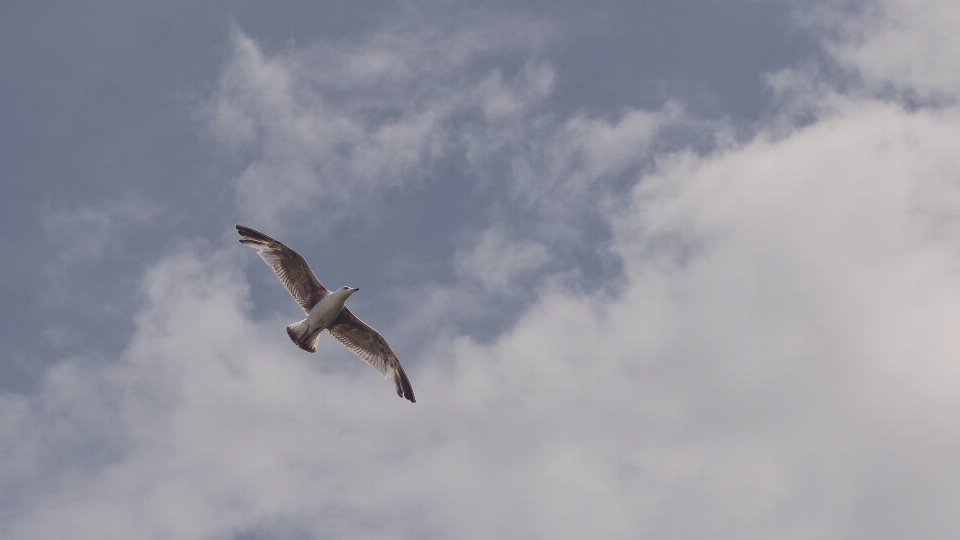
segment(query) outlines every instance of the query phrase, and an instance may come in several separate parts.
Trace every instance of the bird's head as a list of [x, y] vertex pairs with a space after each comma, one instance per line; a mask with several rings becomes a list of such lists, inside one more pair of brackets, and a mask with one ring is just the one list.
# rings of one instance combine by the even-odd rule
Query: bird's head
[[360, 290], [358, 289], [360, 288], [354, 288], [346, 286], [344, 286], [340, 288], [338, 292], [339, 292], [347, 297]]

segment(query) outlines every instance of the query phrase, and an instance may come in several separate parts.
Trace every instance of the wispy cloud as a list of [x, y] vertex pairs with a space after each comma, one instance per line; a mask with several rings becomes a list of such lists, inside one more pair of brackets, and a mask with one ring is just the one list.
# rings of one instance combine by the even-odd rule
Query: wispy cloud
[[[825, 42], [826, 48], [844, 67], [853, 70], [872, 92], [905, 92], [908, 98], [935, 102], [943, 100], [956, 103], [960, 77], [954, 65], [960, 50], [960, 36], [957, 31], [960, 21], [960, 6], [948, 0], [923, 0], [907, 2], [892, 0], [877, 0], [855, 3], [831, 0], [806, 11], [808, 22], [817, 27], [830, 30], [834, 38]], [[857, 12], [858, 16], [852, 18], [851, 11]]]
[[[64, 537], [224, 538], [294, 534], [310, 537], [603, 538], [946, 537], [957, 528], [960, 398], [960, 338], [954, 327], [960, 316], [960, 113], [955, 105], [905, 106], [900, 98], [824, 87], [812, 71], [781, 72], [785, 97], [816, 108], [816, 116], [793, 124], [759, 125], [750, 141], [727, 141], [710, 151], [658, 147], [658, 135], [689, 120], [677, 104], [655, 111], [629, 110], [613, 121], [586, 117], [552, 118], [533, 109], [554, 82], [551, 68], [534, 59], [512, 77], [488, 71], [464, 92], [485, 120], [456, 143], [482, 171], [506, 147], [508, 199], [553, 225], [588, 204], [611, 230], [604, 246], [622, 259], [623, 286], [584, 291], [545, 277], [563, 271], [558, 251], [566, 241], [507, 220], [483, 223], [450, 259], [458, 287], [436, 285], [438, 297], [409, 305], [403, 324], [421, 328], [430, 341], [422, 357], [406, 363], [420, 402], [405, 405], [377, 375], [328, 338], [314, 357], [289, 345], [279, 320], [253, 321], [248, 287], [230, 252], [193, 247], [169, 253], [145, 274], [134, 336], [117, 364], [90, 366], [75, 358], [49, 371], [38, 396], [0, 395], [0, 469], [3, 521], [12, 538]], [[342, 57], [331, 80], [376, 94], [368, 81], [405, 83], [412, 106], [367, 110], [344, 97], [345, 109], [325, 109], [333, 94], [299, 87], [309, 74], [322, 84], [324, 70], [303, 68], [309, 55], [326, 59], [325, 47], [267, 55], [241, 33], [233, 41], [242, 51], [227, 68], [267, 72], [263, 91], [222, 82], [219, 92], [253, 93], [252, 102], [217, 120], [238, 125], [234, 143], [261, 170], [281, 171], [285, 147], [305, 175], [277, 185], [297, 196], [272, 195], [254, 175], [237, 179], [240, 207], [268, 222], [331, 197], [351, 205], [356, 184], [373, 194], [417, 180], [380, 180], [377, 167], [426, 167], [434, 144], [449, 153], [447, 126], [461, 109], [439, 107], [458, 93], [445, 88], [418, 102], [417, 80], [436, 76], [408, 59], [400, 37], [385, 35]], [[435, 321], [499, 291], [515, 291], [532, 272], [543, 277], [531, 304], [497, 338], [481, 343]], [[354, 179], [349, 191], [332, 184], [324, 162], [305, 157], [312, 148]], [[451, 38], [446, 66], [475, 54], [476, 40]], [[914, 40], [938, 39], [903, 10]], [[926, 80], [898, 74], [896, 84], [924, 92]], [[354, 164], [355, 155], [380, 156], [368, 171]], [[266, 206], [249, 206], [254, 187], [265, 190]], [[537, 189], [557, 213], [537, 211]], [[618, 189], [603, 188], [624, 173], [634, 177]], [[355, 130], [323, 136], [333, 121]], [[538, 135], [521, 145], [515, 133]], [[232, 94], [215, 103], [244, 103]], [[251, 114], [273, 102], [279, 110]], [[944, 78], [938, 91], [956, 92]]]
[[464, 153], [471, 156], [489, 153], [491, 125], [505, 122], [539, 100], [551, 89], [551, 71], [532, 64], [507, 81], [498, 69], [489, 69], [479, 78], [472, 78], [466, 68], [488, 57], [535, 49], [547, 30], [527, 21], [477, 21], [477, 26], [454, 25], [450, 28], [392, 26], [359, 44], [327, 43], [304, 49], [288, 49], [270, 56], [237, 27], [232, 32], [233, 52], [208, 109], [212, 132], [249, 162], [236, 182], [240, 209], [252, 219], [276, 228], [281, 214], [323, 208], [328, 216], [342, 215], [345, 204], [352, 210], [376, 192], [418, 180], [441, 158]]
[[[643, 166], [651, 166], [654, 150], [663, 148], [663, 134], [672, 129], [716, 133], [716, 124], [692, 121], [678, 103], [670, 102], [658, 110], [623, 109], [612, 121], [580, 112], [562, 119], [548, 108], [556, 77], [554, 68], [539, 54], [545, 40], [556, 39], [549, 26], [522, 18], [512, 20], [492, 16], [429, 27], [421, 20], [390, 24], [356, 44], [324, 43], [267, 54], [237, 27], [232, 32], [233, 52], [208, 108], [211, 129], [248, 164], [235, 180], [240, 215], [276, 235], [307, 222], [314, 237], [336, 229], [339, 220], [371, 221], [398, 204], [396, 194], [439, 189], [458, 183], [461, 196], [487, 200], [482, 207], [470, 208], [469, 226], [448, 232], [489, 253], [488, 242], [471, 243], [472, 238], [496, 239], [503, 253], [523, 254], [521, 265], [572, 277], [586, 261], [607, 257], [602, 238], [609, 235], [603, 213], [613, 199], [621, 199]], [[458, 283], [451, 288], [423, 281], [404, 293], [428, 298], [438, 326], [457, 320], [480, 320], [501, 308], [486, 294], [465, 294]], [[467, 278], [466, 265], [476, 269], [470, 278], [507, 292], [530, 272], [504, 270], [516, 263], [460, 246], [451, 253], [450, 273]], [[509, 72], [500, 66], [505, 63], [517, 66]]]
[[139, 198], [127, 198], [79, 208], [73, 208], [52, 212], [44, 217], [43, 224], [47, 237], [61, 260], [61, 265], [72, 265], [82, 260], [98, 260], [104, 256], [111, 243], [116, 241], [117, 233], [130, 223], [142, 224], [157, 216], [161, 208], [156, 204]]
[[527, 273], [537, 271], [551, 260], [548, 250], [544, 245], [529, 241], [510, 241], [501, 230], [491, 229], [484, 232], [472, 249], [463, 251], [458, 254], [454, 263], [458, 274], [465, 281], [475, 281], [481, 284], [485, 294], [509, 295], [518, 278]]
[[138, 273], [143, 270], [134, 257], [129, 256], [131, 232], [152, 224], [161, 212], [161, 206], [138, 197], [129, 197], [86, 206], [48, 211], [42, 218], [46, 245], [52, 255], [39, 271], [38, 282], [44, 284], [37, 298], [50, 314], [40, 332], [48, 344], [59, 350], [69, 350], [87, 341], [80, 333], [81, 326], [75, 325], [77, 317], [91, 319], [95, 316], [126, 316], [125, 310], [136, 303], [127, 296], [134, 291], [137, 278], [132, 277], [122, 282], [92, 285], [92, 277], [102, 273], [105, 268], [123, 268]]

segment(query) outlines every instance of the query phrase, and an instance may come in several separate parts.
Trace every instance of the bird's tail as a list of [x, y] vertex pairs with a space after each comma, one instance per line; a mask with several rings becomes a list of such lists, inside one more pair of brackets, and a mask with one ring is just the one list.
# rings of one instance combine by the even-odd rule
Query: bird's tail
[[305, 319], [296, 323], [287, 326], [286, 330], [291, 340], [299, 347], [304, 350], [312, 353], [316, 352], [316, 347], [322, 329], [317, 329], [311, 335], [309, 325]]

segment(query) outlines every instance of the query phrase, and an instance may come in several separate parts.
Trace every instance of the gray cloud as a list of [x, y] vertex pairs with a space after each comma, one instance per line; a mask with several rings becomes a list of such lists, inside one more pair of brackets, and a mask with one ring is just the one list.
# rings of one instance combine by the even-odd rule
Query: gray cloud
[[844, 66], [857, 74], [872, 92], [905, 92], [905, 97], [911, 99], [956, 102], [960, 81], [952, 63], [960, 50], [960, 39], [955, 31], [959, 8], [955, 3], [939, 0], [926, 0], [904, 3], [891, 0], [878, 0], [855, 4], [860, 17], [849, 17], [850, 3], [835, 1], [814, 4], [814, 9], [805, 10], [809, 24], [831, 30], [835, 39], [827, 42], [827, 51]]
[[[537, 45], [543, 32], [537, 24], [503, 20], [478, 22], [438, 31], [417, 25], [389, 27], [358, 46], [336, 43], [286, 51], [275, 56], [266, 56], [254, 41], [237, 29], [232, 32], [234, 52], [208, 110], [213, 134], [250, 160], [244, 171], [236, 181], [240, 208], [249, 218], [277, 227], [279, 215], [323, 208], [328, 221], [369, 202], [372, 194], [396, 188], [428, 173], [439, 159], [462, 152], [468, 161], [483, 160], [497, 147], [512, 141], [511, 131], [503, 127], [548, 93], [553, 82], [551, 69], [530, 63], [507, 82], [499, 69], [492, 68], [477, 79], [463, 81], [460, 74], [486, 56], [499, 55], [517, 48], [526, 52]], [[491, 142], [490, 136], [509, 139]]]
[[[960, 398], [955, 322], [960, 319], [960, 111], [942, 101], [921, 106], [863, 88], [837, 89], [816, 70], [799, 68], [770, 76], [785, 104], [780, 117], [753, 127], [757, 135], [738, 140], [736, 126], [698, 119], [680, 105], [626, 109], [611, 118], [581, 112], [560, 118], [546, 110], [559, 70], [522, 39], [521, 66], [512, 72], [483, 69], [464, 87], [452, 75], [486, 51], [487, 42], [442, 31], [408, 41], [389, 28], [339, 56], [319, 45], [270, 54], [240, 32], [211, 102], [214, 132], [250, 163], [235, 181], [240, 212], [294, 231], [300, 217], [332, 199], [354, 210], [385, 193], [417, 192], [436, 163], [460, 152], [471, 178], [510, 190], [491, 200], [496, 210], [456, 232], [463, 241], [447, 254], [453, 283], [431, 278], [405, 292], [384, 334], [397, 345], [420, 401], [405, 407], [379, 377], [331, 339], [322, 339], [317, 356], [301, 355], [284, 337], [285, 314], [255, 312], [256, 290], [242, 271], [249, 252], [179, 239], [143, 273], [131, 339], [115, 362], [72, 356], [44, 372], [38, 394], [0, 394], [1, 517], [11, 538], [268, 538], [272, 537], [653, 538], [947, 538], [957, 527]], [[121, 203], [61, 215], [50, 223], [80, 224], [91, 249], [75, 253], [73, 236], [62, 237], [60, 253], [72, 261], [107, 249], [112, 228], [129, 214]], [[619, 279], [606, 287], [580, 287], [563, 249], [592, 244], [621, 260]], [[535, 287], [502, 332], [480, 341], [444, 319], [495, 315], [497, 292], [525, 290], [531, 279]], [[901, 9], [899, 28], [940, 27], [909, 34], [922, 51], [951, 24], [948, 18], [917, 18]], [[926, 93], [929, 80], [893, 68], [882, 75], [899, 87]], [[593, 214], [610, 234], [577, 234], [574, 216]], [[708, 133], [711, 145], [675, 145], [672, 131]], [[406, 361], [412, 335], [423, 336], [420, 357]], [[853, 55], [848, 66], [869, 72], [873, 57]], [[264, 179], [277, 177], [298, 196], [287, 198]], [[431, 95], [417, 95], [421, 79], [439, 86]], [[510, 212], [535, 216], [538, 232]], [[351, 302], [362, 318], [377, 305]], [[397, 84], [381, 95], [374, 87], [385, 79]], [[344, 183], [325, 173], [328, 158]], [[384, 180], [382, 170], [410, 171]], [[941, 80], [937, 92], [957, 91]], [[376, 158], [358, 166], [354, 155]]]

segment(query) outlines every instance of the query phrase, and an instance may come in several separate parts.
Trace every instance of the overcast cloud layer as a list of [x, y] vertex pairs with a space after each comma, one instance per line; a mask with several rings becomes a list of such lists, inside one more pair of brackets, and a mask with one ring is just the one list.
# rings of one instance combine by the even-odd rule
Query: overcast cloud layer
[[[960, 6], [954, 1], [797, 2], [784, 14], [792, 32], [809, 37], [818, 47], [754, 73], [765, 102], [751, 114], [724, 108], [724, 99], [697, 101], [664, 79], [659, 96], [606, 104], [578, 100], [577, 65], [556, 53], [591, 34], [570, 33], [568, 6], [539, 14], [493, 6], [466, 13], [405, 6], [345, 37], [332, 30], [305, 39], [269, 40], [246, 28], [244, 17], [218, 13], [217, 60], [198, 91], [175, 101], [205, 152], [205, 181], [177, 181], [170, 196], [155, 184], [122, 183], [71, 204], [47, 203], [37, 232], [16, 232], [16, 245], [41, 244], [32, 310], [72, 302], [66, 313], [90, 311], [87, 323], [55, 315], [28, 331], [47, 348], [5, 347], [4, 370], [20, 377], [0, 394], [0, 521], [6, 538], [163, 538], [208, 539], [325, 538], [952, 538], [960, 527], [960, 82]], [[350, 307], [392, 341], [411, 379], [419, 403], [400, 401], [384, 380], [327, 335], [311, 356], [292, 346], [282, 328], [302, 315], [267, 268], [230, 230], [235, 221], [263, 230], [301, 251], [328, 287], [359, 286]], [[619, 16], [613, 7], [585, 25], [606, 25]], [[770, 9], [731, 1], [728, 10]], [[677, 16], [699, 30], [710, 21]]]

